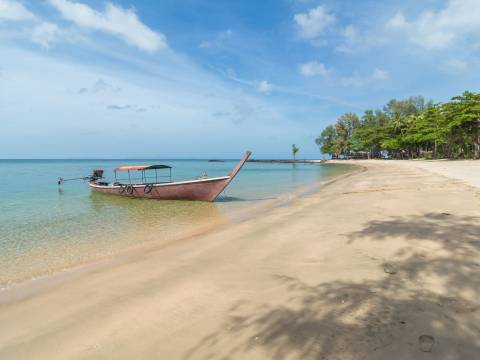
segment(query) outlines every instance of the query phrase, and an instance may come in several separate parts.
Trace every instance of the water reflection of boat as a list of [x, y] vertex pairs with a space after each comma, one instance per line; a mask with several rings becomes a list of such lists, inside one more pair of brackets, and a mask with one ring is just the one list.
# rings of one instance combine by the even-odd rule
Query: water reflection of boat
[[[213, 201], [229, 184], [240, 170], [249, 157], [252, 152], [246, 151], [243, 157], [234, 169], [227, 176], [209, 178], [203, 175], [200, 179], [185, 181], [171, 182], [171, 167], [166, 165], [125, 166], [114, 169], [116, 179], [117, 177], [117, 172], [124, 171], [128, 172], [128, 179], [125, 181], [115, 181], [111, 183], [103, 181], [103, 170], [95, 170], [89, 181], [89, 185], [93, 191], [109, 194], [133, 197], [149, 198], [167, 200], [192, 200]], [[136, 179], [132, 179], [131, 172], [140, 172], [140, 178]], [[167, 170], [170, 175], [158, 175], [158, 170]], [[170, 178], [166, 181], [159, 181], [159, 178]]]
[[90, 195], [90, 203], [93, 210], [108, 223], [115, 227], [128, 227], [133, 225], [136, 230], [143, 229], [145, 230], [154, 228], [161, 229], [168, 232], [168, 229], [182, 227], [189, 230], [192, 226], [201, 225], [208, 223], [219, 223], [225, 220], [223, 213], [215, 203], [205, 202], [193, 202], [165, 201], [159, 202], [146, 199], [140, 199], [140, 201], [132, 201], [128, 198], [124, 197], [115, 197], [105, 194], [93, 191]]

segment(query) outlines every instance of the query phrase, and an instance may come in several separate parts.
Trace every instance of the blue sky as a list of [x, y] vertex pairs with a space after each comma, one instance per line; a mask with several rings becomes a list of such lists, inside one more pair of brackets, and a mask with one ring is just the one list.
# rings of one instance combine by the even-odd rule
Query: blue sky
[[477, 91], [480, 78], [478, 70], [480, 50], [480, 0], [371, 1], [329, 0], [200, 1], [196, 0], [135, 1], [49, 0], [0, 0], [0, 158], [110, 158], [143, 157], [178, 158], [239, 157], [245, 148], [253, 149], [255, 157], [289, 157], [292, 142], [300, 147], [299, 157], [314, 158], [320, 156], [314, 140], [323, 128], [347, 110], [362, 114], [365, 109], [382, 107], [389, 99], [420, 95], [441, 102], [465, 90]]

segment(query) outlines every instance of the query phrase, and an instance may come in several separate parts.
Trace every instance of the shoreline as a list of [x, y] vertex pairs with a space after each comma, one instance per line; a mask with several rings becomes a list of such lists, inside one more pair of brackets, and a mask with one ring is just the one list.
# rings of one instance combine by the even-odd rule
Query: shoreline
[[297, 163], [320, 164], [327, 163], [327, 160], [319, 159], [310, 159], [312, 160], [306, 159], [301, 159], [297, 160], [289, 159], [250, 159], [246, 162], [259, 163], [290, 163], [294, 164]]
[[204, 225], [197, 225], [184, 233], [166, 241], [160, 242], [153, 240], [146, 241], [136, 245], [131, 245], [121, 250], [56, 270], [37, 274], [31, 277], [4, 283], [0, 283], [0, 305], [20, 300], [48, 289], [76, 277], [80, 274], [101, 268], [120, 263], [149, 250], [156, 250], [175, 245], [176, 243], [218, 231], [232, 225], [247, 221], [255, 217], [264, 215], [280, 207], [286, 206], [299, 198], [320, 192], [325, 186], [362, 170], [363, 166], [355, 165], [350, 171], [327, 179], [323, 181], [317, 181], [304, 185], [293, 192], [288, 192], [270, 200], [253, 204], [233, 211], [220, 220]]
[[0, 306], [0, 357], [7, 359], [34, 358], [136, 357], [185, 359], [210, 358], [274, 358], [385, 359], [425, 358], [419, 349], [418, 339], [425, 334], [434, 338], [432, 354], [436, 359], [473, 358], [480, 349], [476, 324], [480, 321], [478, 292], [480, 288], [478, 281], [480, 250], [478, 243], [480, 212], [480, 192], [476, 188], [413, 166], [400, 166], [371, 162], [364, 164], [353, 162], [361, 168], [323, 185], [319, 192], [298, 198], [265, 214], [166, 247], [137, 253], [121, 262], [80, 274], [73, 280], [54, 285], [46, 291]]

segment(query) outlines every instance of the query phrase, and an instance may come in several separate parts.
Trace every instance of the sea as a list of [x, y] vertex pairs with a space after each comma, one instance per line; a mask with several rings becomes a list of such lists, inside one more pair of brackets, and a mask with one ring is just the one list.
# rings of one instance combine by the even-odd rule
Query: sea
[[95, 169], [104, 169], [106, 180], [113, 180], [113, 169], [121, 165], [135, 165], [164, 164], [172, 167], [172, 181], [195, 179], [205, 173], [210, 177], [226, 175], [236, 164], [238, 160], [229, 160], [212, 162], [207, 160], [138, 159], [132, 160], [90, 160], [0, 160], [0, 287], [5, 288], [16, 283], [41, 277], [111, 257], [135, 247], [170, 243], [194, 233], [198, 229], [237, 221], [288, 203], [299, 197], [318, 191], [327, 180], [352, 170], [352, 166], [339, 164], [311, 164], [247, 163], [233, 181], [215, 202], [173, 201], [129, 198], [91, 192], [87, 183], [83, 180], [67, 181], [61, 185], [57, 184], [58, 177], [71, 178], [87, 176]]

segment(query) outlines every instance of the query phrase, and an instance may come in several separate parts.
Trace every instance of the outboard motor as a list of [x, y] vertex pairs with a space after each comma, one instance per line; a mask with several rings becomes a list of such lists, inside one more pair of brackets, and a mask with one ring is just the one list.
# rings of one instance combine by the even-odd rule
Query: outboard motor
[[92, 175], [91, 175], [89, 180], [91, 181], [95, 181], [99, 179], [103, 178], [104, 170], [102, 169], [95, 169], [94, 171], [93, 169]]
[[88, 176], [73, 178], [66, 179], [62, 177], [59, 177], [57, 183], [60, 187], [64, 182], [68, 181], [77, 180], [92, 181], [96, 181], [103, 178], [104, 169], [96, 169], [94, 170], [93, 170], [92, 174]]

